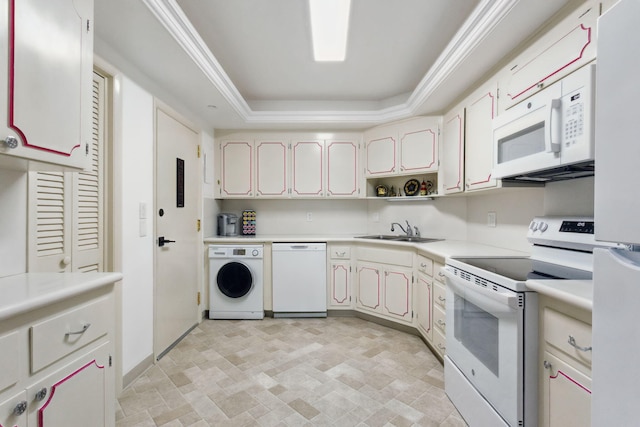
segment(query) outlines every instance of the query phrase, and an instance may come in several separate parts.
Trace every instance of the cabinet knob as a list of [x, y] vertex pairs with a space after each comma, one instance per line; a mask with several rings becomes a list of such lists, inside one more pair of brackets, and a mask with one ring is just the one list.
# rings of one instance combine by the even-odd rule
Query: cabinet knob
[[47, 395], [47, 389], [48, 388], [44, 387], [43, 388], [36, 392], [34, 398], [36, 401], [40, 401], [44, 400]]
[[4, 141], [4, 145], [9, 148], [12, 149], [14, 149], [18, 147], [18, 141], [16, 137], [12, 136], [7, 136]]
[[551, 369], [552, 365], [546, 360], [544, 360], [543, 363], [544, 368], [547, 369]]
[[13, 412], [13, 414], [17, 416], [21, 415], [26, 411], [27, 407], [27, 402], [25, 401], [21, 401], [14, 407]]
[[71, 260], [72, 259], [68, 256], [66, 256], [62, 259], [61, 264], [65, 266], [66, 266], [70, 264]]

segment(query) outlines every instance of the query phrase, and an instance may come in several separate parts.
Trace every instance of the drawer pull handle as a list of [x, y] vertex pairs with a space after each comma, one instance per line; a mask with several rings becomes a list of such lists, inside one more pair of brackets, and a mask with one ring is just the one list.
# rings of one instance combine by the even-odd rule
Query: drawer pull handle
[[570, 335], [569, 334], [568, 342], [569, 344], [578, 350], [581, 351], [585, 352], [593, 350], [591, 346], [587, 347], [583, 347], [576, 344], [576, 341], [574, 337]]
[[21, 415], [26, 411], [27, 407], [27, 402], [25, 401], [21, 401], [14, 407], [13, 412], [13, 414], [17, 416]]
[[65, 333], [65, 336], [76, 335], [83, 334], [91, 325], [91, 323], [87, 323], [83, 325], [82, 329], [78, 331], [70, 332]]
[[422, 269], [426, 269], [427, 266], [426, 263], [421, 263], [420, 265]]
[[439, 325], [443, 328], [445, 327], [446, 323], [440, 319], [437, 320], [438, 325]]
[[438, 300], [443, 303], [445, 303], [446, 302], [446, 298], [441, 297], [443, 296], [438, 296]]
[[439, 343], [438, 342], [437, 347], [443, 352], [447, 351], [446, 350], [446, 347], [442, 345]]
[[547, 369], [551, 369], [552, 367], [551, 363], [546, 360], [544, 360], [543, 363], [544, 368]]
[[346, 252], [336, 252], [336, 256], [340, 257], [344, 257], [346, 254]]

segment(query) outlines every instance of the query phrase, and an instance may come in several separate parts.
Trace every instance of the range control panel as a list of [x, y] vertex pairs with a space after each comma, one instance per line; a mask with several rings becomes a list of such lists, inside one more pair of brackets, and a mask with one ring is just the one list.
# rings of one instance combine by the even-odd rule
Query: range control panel
[[616, 244], [596, 241], [594, 236], [595, 224], [593, 217], [535, 217], [529, 224], [527, 236], [528, 241], [534, 245], [571, 249], [590, 252], [596, 247], [608, 247], [619, 246]]

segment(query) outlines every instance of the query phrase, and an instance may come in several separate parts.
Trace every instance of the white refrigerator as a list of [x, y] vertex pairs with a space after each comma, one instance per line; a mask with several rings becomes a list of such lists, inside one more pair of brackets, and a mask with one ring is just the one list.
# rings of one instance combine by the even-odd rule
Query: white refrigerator
[[602, 241], [621, 243], [626, 246], [618, 249], [599, 249], [594, 252], [593, 336], [592, 365], [592, 426], [640, 426], [640, 253], [633, 250], [640, 248], [640, 7], [640, 0], [622, 0], [602, 16], [598, 23], [595, 134], [596, 138], [595, 171], [595, 238]]

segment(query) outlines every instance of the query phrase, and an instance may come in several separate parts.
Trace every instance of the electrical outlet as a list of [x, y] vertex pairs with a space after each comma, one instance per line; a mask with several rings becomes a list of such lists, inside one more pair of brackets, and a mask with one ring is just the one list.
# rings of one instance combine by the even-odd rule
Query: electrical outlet
[[312, 217], [312, 212], [307, 212], [306, 217], [306, 221], [311, 222], [313, 218]]
[[492, 228], [496, 227], [497, 221], [497, 216], [496, 212], [488, 212], [487, 219], [487, 226]]

